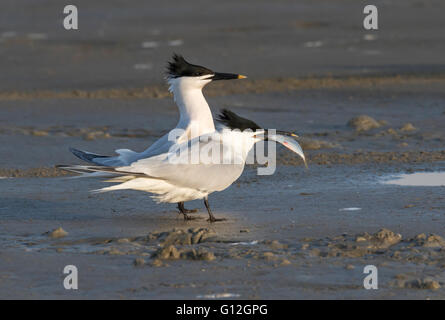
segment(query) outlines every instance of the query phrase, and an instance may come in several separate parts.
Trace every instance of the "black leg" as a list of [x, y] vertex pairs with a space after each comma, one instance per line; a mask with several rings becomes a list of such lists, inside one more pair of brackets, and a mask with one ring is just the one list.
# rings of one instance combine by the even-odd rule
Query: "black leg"
[[209, 219], [206, 221], [212, 222], [223, 221], [226, 219], [219, 219], [215, 218], [211, 211], [208, 201], [208, 197], [206, 196], [204, 199], [204, 203], [209, 215]]
[[186, 209], [184, 207], [184, 202], [178, 202], [177, 206], [181, 214], [182, 213], [184, 217], [184, 220], [191, 220], [191, 217], [187, 215]]
[[194, 213], [198, 212], [198, 209], [186, 209], [184, 206], [184, 202], [178, 202], [178, 208], [181, 212], [182, 214], [182, 212], [189, 213]]
[[178, 202], [177, 205], [178, 210], [183, 214], [184, 218], [184, 220], [192, 220], [193, 218], [186, 213], [193, 213], [198, 211], [197, 209], [189, 210], [190, 209], [185, 209], [184, 204], [184, 202]]

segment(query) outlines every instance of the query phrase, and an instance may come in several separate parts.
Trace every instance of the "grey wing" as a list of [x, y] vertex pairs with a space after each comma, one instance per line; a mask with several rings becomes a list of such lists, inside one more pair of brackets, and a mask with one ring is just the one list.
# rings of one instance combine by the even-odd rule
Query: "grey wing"
[[84, 161], [88, 162], [92, 164], [99, 164], [95, 161], [105, 158], [110, 158], [110, 156], [96, 154], [89, 152], [80, 150], [73, 148], [69, 148], [69, 151], [73, 153], [75, 156]]
[[95, 165], [104, 166], [108, 166], [112, 167], [123, 166], [127, 165], [135, 161], [140, 158], [140, 154], [131, 150], [127, 149], [120, 149], [115, 151], [120, 155], [116, 156], [109, 156], [101, 155], [85, 151], [80, 150], [73, 148], [68, 149], [76, 156], [80, 159]]
[[128, 165], [138, 160], [142, 159], [167, 153], [171, 150], [169, 149], [176, 144], [178, 140], [188, 140], [187, 138], [188, 132], [186, 131], [180, 136], [173, 140], [169, 138], [172, 131], [171, 131], [160, 138], [144, 151], [140, 153], [127, 149], [119, 149], [114, 151], [120, 155], [116, 156], [111, 156], [101, 155], [73, 148], [69, 148], [71, 152], [80, 159], [95, 165], [115, 167]]
[[149, 157], [161, 154], [168, 152], [170, 147], [175, 143], [168, 140], [168, 133], [158, 140], [152, 145], [142, 153], [138, 153], [128, 149], [119, 149], [115, 151], [119, 155], [115, 156], [100, 155], [86, 151], [79, 150], [74, 148], [69, 148], [70, 151], [77, 157], [82, 160], [95, 165], [114, 167], [125, 166], [130, 164], [140, 159]]
[[[188, 145], [189, 147], [182, 151], [178, 149], [177, 152], [171, 152], [153, 157], [138, 160], [129, 166], [117, 168], [118, 171], [134, 172], [141, 173], [160, 178], [168, 182], [178, 186], [192, 188], [203, 191], [218, 191], [223, 190], [229, 186], [242, 174], [244, 167], [244, 159], [237, 156], [235, 152], [225, 150], [230, 147], [223, 144], [217, 140], [213, 140], [202, 142], [196, 139], [194, 139], [180, 146]], [[192, 163], [192, 152], [194, 143], [199, 143], [200, 150], [209, 150], [208, 157], [205, 162], [201, 157], [196, 163]], [[218, 153], [211, 152], [220, 148]], [[227, 155], [231, 155], [229, 159], [222, 157], [227, 157]], [[215, 161], [211, 161], [213, 156]]]
[[169, 152], [170, 148], [175, 144], [175, 141], [170, 141], [169, 138], [169, 133], [166, 134], [160, 138], [148, 148], [140, 154], [141, 158], [145, 158], [155, 156]]

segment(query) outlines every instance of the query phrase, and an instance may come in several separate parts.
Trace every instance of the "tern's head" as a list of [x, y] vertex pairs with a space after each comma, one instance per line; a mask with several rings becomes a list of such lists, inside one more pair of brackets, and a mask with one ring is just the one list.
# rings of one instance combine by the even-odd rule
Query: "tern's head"
[[246, 135], [252, 139], [254, 143], [262, 141], [274, 141], [283, 145], [287, 148], [296, 153], [302, 158], [307, 168], [306, 160], [302, 148], [295, 139], [299, 137], [297, 133], [272, 129], [264, 129], [254, 122], [248, 119], [241, 117], [229, 110], [223, 109], [216, 120], [221, 123], [230, 130], [239, 130], [246, 133]]
[[180, 82], [187, 85], [188, 87], [192, 88], [192, 87], [201, 89], [207, 84], [213, 81], [219, 80], [242, 79], [247, 77], [242, 75], [236, 74], [215, 72], [205, 67], [188, 63], [181, 55], [173, 54], [172, 61], [168, 62], [167, 71], [167, 77], [170, 82]]
[[[246, 130], [257, 131], [261, 131], [263, 134], [262, 139], [267, 139], [269, 134], [270, 129], [265, 129], [261, 127], [253, 121], [242, 117], [227, 109], [223, 109], [217, 118], [217, 122], [221, 123], [230, 129], [237, 129], [242, 131]], [[274, 133], [282, 135], [297, 138], [299, 137], [296, 133], [292, 132], [278, 130], [274, 130]]]

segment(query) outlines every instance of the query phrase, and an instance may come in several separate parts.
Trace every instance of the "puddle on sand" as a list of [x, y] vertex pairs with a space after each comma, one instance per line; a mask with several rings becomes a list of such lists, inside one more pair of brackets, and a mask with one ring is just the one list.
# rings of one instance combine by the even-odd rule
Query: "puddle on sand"
[[417, 172], [419, 173], [407, 174], [403, 174], [395, 176], [391, 176], [391, 179], [383, 182], [383, 183], [388, 184], [404, 186], [445, 186], [445, 172]]

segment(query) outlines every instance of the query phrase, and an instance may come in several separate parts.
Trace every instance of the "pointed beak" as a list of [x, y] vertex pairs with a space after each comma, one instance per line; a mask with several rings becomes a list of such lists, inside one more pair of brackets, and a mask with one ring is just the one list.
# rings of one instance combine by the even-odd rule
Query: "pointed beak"
[[[273, 136], [278, 135], [291, 137], [297, 139], [295, 138], [299, 138], [299, 135], [295, 134], [297, 133], [291, 132], [278, 130], [274, 130], [275, 134], [274, 132]], [[269, 135], [269, 131], [268, 129], [264, 129], [264, 136], [265, 140], [267, 140]]]
[[281, 135], [288, 136], [296, 138], [300, 137], [296, 134], [296, 133], [284, 131], [277, 130], [276, 133]]
[[214, 81], [217, 80], [225, 80], [238, 79], [242, 79], [247, 78], [246, 76], [237, 74], [225, 73], [220, 73], [216, 72], [210, 79]]

